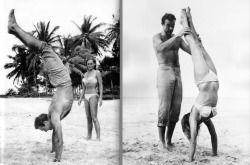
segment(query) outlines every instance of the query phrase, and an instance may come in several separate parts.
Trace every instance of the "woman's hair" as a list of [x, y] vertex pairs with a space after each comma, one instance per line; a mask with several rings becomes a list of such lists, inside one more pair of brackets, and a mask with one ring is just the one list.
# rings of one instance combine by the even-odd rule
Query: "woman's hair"
[[35, 118], [35, 124], [34, 122], [35, 129], [38, 129], [38, 127], [42, 127], [45, 126], [44, 123], [44, 121], [48, 121], [48, 117], [47, 114], [40, 114], [39, 116]]
[[[189, 141], [191, 139], [190, 126], [189, 120], [190, 114], [191, 113], [188, 113], [184, 115], [181, 121], [182, 129], [184, 134], [188, 139]], [[198, 134], [199, 128], [200, 128], [199, 124], [197, 124], [197, 136]]]
[[97, 69], [96, 61], [95, 58], [88, 58], [86, 61], [86, 66], [88, 62], [88, 61], [92, 60], [95, 65], [94, 69]]

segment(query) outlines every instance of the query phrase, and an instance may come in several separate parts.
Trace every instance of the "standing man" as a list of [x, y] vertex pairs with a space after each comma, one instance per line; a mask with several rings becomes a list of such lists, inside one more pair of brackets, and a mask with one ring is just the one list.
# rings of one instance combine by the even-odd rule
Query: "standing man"
[[[157, 85], [159, 102], [158, 121], [158, 126], [159, 138], [160, 142], [158, 148], [161, 150], [168, 149], [172, 149], [173, 145], [171, 141], [174, 130], [176, 123], [179, 119], [180, 112], [181, 108], [182, 98], [182, 84], [180, 72], [180, 68], [178, 51], [180, 47], [181, 49], [189, 54], [191, 54], [190, 48], [184, 41], [181, 37], [185, 34], [192, 33], [189, 27], [183, 29], [176, 35], [172, 34], [175, 25], [176, 19], [173, 14], [166, 13], [162, 18], [161, 22], [163, 29], [161, 32], [154, 35], [153, 40], [153, 44], [154, 48], [157, 58], [159, 66], [157, 76]], [[165, 140], [165, 131], [166, 133], [166, 143]], [[167, 131], [165, 130], [167, 126]]]
[[45, 69], [49, 72], [49, 77], [51, 84], [56, 87], [56, 91], [52, 99], [51, 103], [49, 107], [48, 114], [42, 114], [38, 116], [35, 120], [35, 128], [46, 132], [49, 130], [53, 130], [52, 137], [52, 151], [50, 152], [55, 152], [55, 157], [54, 162], [60, 162], [63, 148], [63, 136], [62, 131], [61, 120], [68, 115], [71, 109], [73, 101], [73, 95], [72, 84], [68, 69], [63, 63], [56, 53], [55, 53], [51, 47], [44, 42], [41, 41], [32, 36], [28, 33], [21, 29], [19, 25], [17, 24], [14, 13], [14, 9], [12, 9], [9, 15], [8, 30], [9, 33], [14, 35], [28, 47], [38, 53], [41, 53], [41, 57], [42, 57]]

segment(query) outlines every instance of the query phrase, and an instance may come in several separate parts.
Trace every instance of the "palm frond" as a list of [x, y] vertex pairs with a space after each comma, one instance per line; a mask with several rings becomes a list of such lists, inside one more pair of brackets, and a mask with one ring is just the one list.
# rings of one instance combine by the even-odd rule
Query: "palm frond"
[[36, 27], [34, 24], [34, 26], [36, 30], [37, 36], [38, 34], [38, 39], [41, 39], [42, 37], [42, 36], [39, 30], [38, 29], [39, 25], [38, 22]]
[[94, 16], [90, 15], [91, 16], [87, 17], [87, 22], [89, 22], [90, 26], [93, 22], [93, 21], [97, 19], [97, 17], [94, 17], [91, 21], [91, 18]]
[[48, 32], [49, 31], [50, 21], [49, 21], [46, 26], [45, 32]]
[[92, 33], [96, 31], [96, 30], [102, 26], [105, 26], [107, 24], [105, 23], [100, 23], [96, 25], [92, 28], [91, 29], [89, 32], [90, 33]]
[[59, 36], [55, 36], [53, 37], [48, 39], [47, 42], [51, 44], [57, 42], [59, 42], [60, 45], [60, 37]]
[[[15, 77], [13, 81], [13, 85], [17, 78], [17, 82], [18, 82], [20, 77], [22, 73], [20, 72], [18, 72]], [[23, 80], [23, 77], [22, 78]]]
[[11, 68], [16, 67], [16, 63], [6, 63], [4, 66], [5, 69], [7, 69]]
[[94, 17], [91, 21], [92, 15], [88, 16], [84, 16], [83, 24], [81, 25], [81, 29], [82, 33], [89, 33], [90, 30], [92, 25], [93, 21], [97, 19], [97, 17]]
[[77, 27], [81, 32], [81, 27], [80, 27], [73, 21], [70, 22], [74, 23]]
[[56, 31], [61, 27], [57, 26], [50, 32], [50, 33], [47, 38], [48, 39], [52, 38], [51, 37], [55, 32]]
[[17, 59], [16, 58], [16, 57], [9, 55], [7, 55], [7, 57], [13, 60]]
[[7, 74], [6, 78], [10, 79], [11, 78], [19, 72], [20, 72], [20, 66], [17, 67], [11, 71], [11, 72]]

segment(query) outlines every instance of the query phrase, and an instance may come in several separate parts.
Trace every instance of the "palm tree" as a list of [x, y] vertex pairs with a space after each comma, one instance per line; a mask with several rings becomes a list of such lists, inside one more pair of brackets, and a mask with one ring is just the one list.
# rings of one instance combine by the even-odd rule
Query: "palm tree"
[[[120, 69], [117, 61], [118, 61], [119, 57], [106, 57], [101, 61], [100, 66], [102, 70], [103, 79], [103, 83], [112, 88], [113, 88], [115, 84], [115, 86], [119, 86], [120, 80], [119, 82], [120, 76]], [[106, 83], [109, 82], [110, 84]]]
[[104, 81], [110, 82], [110, 87], [113, 88], [115, 84], [119, 86], [120, 64], [120, 57], [119, 59], [120, 53], [120, 22], [119, 15], [117, 18], [115, 15], [111, 15], [113, 16], [114, 24], [110, 24], [108, 28], [105, 30], [108, 32], [105, 38], [110, 46], [111, 44], [112, 46], [112, 52], [113, 57], [106, 57], [102, 60], [101, 65], [101, 67], [103, 71], [103, 80], [105, 84], [106, 82]]
[[74, 41], [75, 39], [73, 49], [77, 46], [81, 44], [84, 48], [92, 50], [93, 53], [99, 55], [101, 55], [101, 50], [107, 51], [106, 50], [107, 47], [108, 49], [108, 44], [106, 40], [105, 41], [105, 36], [103, 32], [97, 31], [97, 29], [105, 25], [104, 23], [100, 23], [92, 27], [93, 23], [93, 21], [97, 19], [96, 17], [92, 19], [92, 15], [88, 16], [84, 16], [83, 22], [80, 28], [74, 21], [72, 21], [77, 27], [81, 32], [81, 34], [77, 36], [75, 36]]
[[[60, 36], [55, 34], [55, 33], [59, 28], [59, 26], [55, 26], [52, 30], [53, 31], [49, 31], [50, 27], [50, 20], [48, 23], [42, 22], [38, 22], [37, 25], [34, 25], [35, 29], [31, 34], [32, 35], [38, 39], [38, 40], [46, 42], [49, 45], [56, 51], [59, 47], [55, 45], [58, 44], [60, 40]], [[35, 80], [35, 84], [36, 82], [37, 76], [41, 68], [40, 67], [41, 62], [42, 64], [41, 54], [38, 54], [40, 53], [33, 50], [32, 49], [30, 54], [27, 58], [27, 64], [29, 65], [28, 70], [32, 70], [34, 75]], [[44, 76], [45, 80], [46, 91], [48, 91], [48, 86], [49, 82], [47, 77], [49, 76], [44, 72]]]
[[114, 15], [112, 15], [114, 22], [114, 24], [110, 24], [108, 28], [105, 30], [108, 31], [108, 32], [105, 38], [107, 41], [110, 46], [113, 42], [113, 46], [112, 53], [114, 57], [119, 57], [120, 53], [120, 20], [119, 16], [117, 17]]
[[87, 69], [86, 64], [86, 59], [91, 56], [92, 57], [94, 57], [89, 49], [84, 48], [81, 46], [76, 46], [74, 50], [72, 51], [71, 51], [74, 44], [73, 37], [71, 37], [70, 35], [67, 37], [63, 37], [60, 41], [60, 48], [61, 46], [60, 53], [61, 57], [66, 65], [68, 66], [70, 73], [75, 73], [75, 74], [80, 76], [83, 77], [83, 74], [86, 70]]
[[[31, 35], [32, 35], [38, 39], [38, 40], [46, 42], [49, 45], [55, 50], [59, 48], [59, 47], [54, 45], [60, 40], [59, 35], [55, 35], [56, 30], [60, 29], [59, 28], [59, 26], [54, 27], [52, 31], [50, 33], [49, 31], [50, 21], [46, 24], [45, 22], [41, 22], [37, 23], [37, 26], [34, 25], [34, 26], [36, 30], [31, 33]], [[26, 58], [28, 59], [29, 69], [30, 70], [32, 69], [34, 72], [36, 69], [37, 67], [38, 69], [41, 62], [41, 59], [40, 54], [34, 51], [35, 50], [30, 50], [33, 52]]]
[[34, 24], [34, 26], [36, 30], [34, 31], [33, 31], [35, 35], [35, 36], [38, 40], [46, 42], [48, 45], [52, 46], [53, 49], [60, 48], [54, 45], [56, 44], [56, 43], [60, 41], [60, 36], [55, 34], [55, 33], [60, 27], [58, 26], [54, 27], [51, 32], [49, 32], [50, 22], [50, 21], [46, 24], [45, 22], [41, 22], [37, 23], [36, 27]]
[[90, 57], [95, 57], [92, 54], [91, 50], [84, 48], [81, 46], [76, 46], [74, 50], [72, 47], [74, 47], [74, 37], [72, 37], [69, 35], [70, 36], [61, 38], [60, 43], [60, 48], [61, 46], [60, 53], [61, 57], [66, 66], [69, 68], [70, 75], [72, 80], [72, 85], [74, 88], [75, 89], [81, 86], [81, 80], [83, 77], [87, 69], [86, 63], [86, 59]]
[[9, 73], [8, 73], [6, 77], [9, 79], [15, 76], [13, 82], [13, 84], [16, 80], [18, 84], [20, 77], [23, 82], [27, 74], [27, 70], [28, 66], [26, 64], [26, 57], [28, 54], [29, 53], [27, 47], [23, 45], [13, 45], [12, 50], [17, 54], [14, 56], [8, 55], [9, 58], [13, 60], [13, 62], [4, 64], [4, 68], [6, 69], [15, 68]]

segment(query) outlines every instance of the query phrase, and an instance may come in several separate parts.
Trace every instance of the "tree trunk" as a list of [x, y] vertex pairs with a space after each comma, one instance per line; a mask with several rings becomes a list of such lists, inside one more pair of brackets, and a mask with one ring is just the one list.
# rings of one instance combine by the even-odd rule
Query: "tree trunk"
[[111, 78], [111, 88], [113, 88], [113, 82]]
[[38, 92], [37, 83], [36, 79], [37, 81], [36, 75], [34, 70], [33, 69], [34, 78], [35, 86], [37, 90], [37, 94]]
[[47, 78], [45, 78], [45, 82], [46, 94], [48, 97], [48, 87]]

